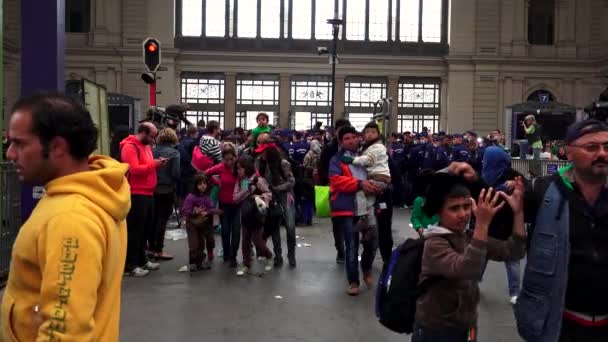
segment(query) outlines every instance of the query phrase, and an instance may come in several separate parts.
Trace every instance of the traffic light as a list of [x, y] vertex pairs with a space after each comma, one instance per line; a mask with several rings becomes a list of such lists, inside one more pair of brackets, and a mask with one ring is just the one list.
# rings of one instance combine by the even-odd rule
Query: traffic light
[[143, 49], [144, 63], [149, 72], [156, 72], [160, 65], [161, 61], [161, 53], [160, 42], [153, 38], [147, 38], [143, 43]]
[[155, 73], [151, 72], [144, 72], [146, 73], [142, 73], [141, 77], [143, 81], [147, 84], [151, 84], [155, 82], [156, 82], [156, 80]]

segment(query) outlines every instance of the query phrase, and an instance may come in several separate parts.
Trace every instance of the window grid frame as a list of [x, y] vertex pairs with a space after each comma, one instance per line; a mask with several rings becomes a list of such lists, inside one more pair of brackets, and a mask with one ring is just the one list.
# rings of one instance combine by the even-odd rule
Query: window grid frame
[[[398, 118], [397, 116], [398, 126], [400, 131], [421, 131], [424, 126], [431, 122], [429, 130], [437, 132], [440, 128], [441, 112], [441, 79], [404, 78], [399, 80], [398, 101]], [[419, 90], [422, 89], [421, 101], [406, 101], [406, 90]], [[432, 91], [432, 101], [425, 101], [425, 90]], [[415, 92], [412, 92], [412, 96], [416, 96]]]
[[[348, 35], [346, 25], [348, 21], [348, 0], [339, 0], [335, 1], [327, 0], [327, 3], [337, 3], [339, 7], [339, 14], [345, 21], [338, 38], [352, 42], [381, 42], [393, 44], [413, 43], [418, 44], [447, 44], [447, 32], [449, 5], [449, 0], [431, 0], [439, 2], [440, 6], [439, 10], [440, 14], [439, 25], [430, 31], [439, 32], [439, 37], [434, 37], [433, 41], [425, 42], [423, 38], [424, 34], [424, 0], [418, 0], [418, 15], [417, 40], [402, 40], [401, 33], [403, 27], [401, 9], [405, 0], [384, 0], [388, 15], [385, 22], [377, 22], [378, 16], [374, 16], [370, 0], [366, 0], [365, 21], [363, 31], [365, 36], [362, 40], [359, 34], [356, 39], [347, 39]], [[279, 33], [278, 37], [261, 37], [261, 23], [263, 15], [260, 7], [265, 0], [259, 0], [256, 16], [256, 34], [249, 33], [247, 37], [238, 37], [239, 26], [238, 16], [239, 8], [237, 0], [226, 0], [225, 38], [258, 39], [279, 40], [283, 39], [294, 40], [328, 40], [332, 38], [325, 34], [321, 37], [316, 27], [320, 28], [323, 21], [316, 19], [320, 0], [297, 0], [301, 1], [310, 1], [311, 17], [311, 30], [309, 38], [293, 38], [294, 25], [293, 4], [295, 0], [274, 0], [280, 2], [281, 17], [276, 22], [276, 29]], [[183, 0], [177, 0], [175, 16], [177, 29], [175, 37], [181, 37], [184, 18], [182, 4]], [[211, 0], [204, 0], [201, 12], [203, 11], [201, 39], [213, 38], [218, 39], [218, 35], [210, 36], [205, 35], [206, 27], [205, 19], [206, 3]], [[382, 39], [374, 39], [378, 37], [370, 37], [372, 26], [387, 26]]]
[[[220, 128], [224, 130], [225, 117], [225, 113], [223, 110], [219, 111], [215, 110], [188, 110], [185, 115], [188, 120], [193, 123], [198, 123], [202, 118], [206, 124], [210, 121], [214, 120], [220, 122]], [[193, 116], [196, 120], [190, 120]]]

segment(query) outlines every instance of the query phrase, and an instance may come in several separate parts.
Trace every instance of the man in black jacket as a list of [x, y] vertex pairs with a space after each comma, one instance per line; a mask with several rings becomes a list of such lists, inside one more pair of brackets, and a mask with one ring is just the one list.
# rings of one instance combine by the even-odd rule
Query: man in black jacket
[[[346, 119], [338, 119], [335, 124], [335, 133], [333, 139], [323, 147], [320, 158], [318, 171], [321, 185], [328, 186], [329, 184], [329, 176], [328, 178], [329, 164], [331, 159], [338, 151], [339, 147], [338, 136], [338, 132], [341, 127], [351, 126], [350, 122]], [[334, 220], [332, 217], [332, 223], [335, 245], [337, 252], [336, 262], [340, 264], [344, 264], [344, 237], [339, 225], [334, 224]]]

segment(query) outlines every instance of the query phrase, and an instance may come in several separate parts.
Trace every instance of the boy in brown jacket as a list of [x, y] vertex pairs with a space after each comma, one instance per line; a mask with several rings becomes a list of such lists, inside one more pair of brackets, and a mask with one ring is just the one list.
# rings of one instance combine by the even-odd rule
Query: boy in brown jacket
[[[516, 181], [515, 191], [510, 196], [502, 192], [496, 192], [491, 188], [482, 190], [476, 203], [471, 196], [471, 192], [464, 181], [458, 177], [445, 174], [437, 174], [424, 207], [425, 212], [429, 215], [437, 214], [439, 218], [438, 226], [432, 226], [423, 233], [426, 240], [422, 260], [419, 286], [424, 289], [417, 302], [413, 342], [467, 342], [469, 328], [476, 325], [479, 296], [479, 281], [486, 258], [498, 261], [518, 260], [524, 257], [526, 236], [523, 215], [523, 184], [520, 178]], [[488, 237], [488, 227], [493, 217], [504, 205], [510, 205], [514, 213], [513, 235], [508, 241], [496, 240]], [[476, 220], [472, 234], [467, 234], [466, 230], [472, 214]]]

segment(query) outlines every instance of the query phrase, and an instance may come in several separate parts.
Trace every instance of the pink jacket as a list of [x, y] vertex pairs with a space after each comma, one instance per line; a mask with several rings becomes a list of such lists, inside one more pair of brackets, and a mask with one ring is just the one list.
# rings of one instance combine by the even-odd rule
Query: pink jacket
[[219, 181], [220, 190], [219, 195], [219, 202], [222, 204], [234, 204], [233, 196], [234, 190], [237, 180], [233, 169], [229, 169], [225, 167], [224, 163], [220, 163], [208, 169], [205, 173], [207, 176], [211, 177], [215, 175], [219, 175], [220, 180]]

